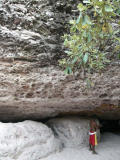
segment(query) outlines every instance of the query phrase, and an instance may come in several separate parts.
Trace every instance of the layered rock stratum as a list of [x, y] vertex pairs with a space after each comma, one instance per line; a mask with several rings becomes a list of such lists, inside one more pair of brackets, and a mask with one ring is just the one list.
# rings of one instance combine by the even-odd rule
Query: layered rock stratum
[[63, 49], [61, 36], [67, 31], [67, 25], [70, 19], [76, 15], [76, 6], [79, 1], [75, 1], [69, 0], [70, 1], [58, 0], [0, 0], [0, 120], [5, 121], [15, 121], [27, 119], [38, 120], [54, 116], [75, 114], [88, 116], [95, 115], [104, 119], [119, 119], [120, 115], [120, 65], [119, 61], [111, 63], [102, 74], [97, 73], [90, 75], [93, 85], [91, 89], [86, 88], [86, 83], [81, 76], [65, 75], [58, 65], [58, 60], [64, 56], [64, 49]]

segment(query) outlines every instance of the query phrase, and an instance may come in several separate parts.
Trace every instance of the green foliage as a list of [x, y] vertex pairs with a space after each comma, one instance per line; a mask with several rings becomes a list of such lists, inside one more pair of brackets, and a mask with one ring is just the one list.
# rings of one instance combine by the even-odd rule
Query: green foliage
[[[65, 58], [59, 61], [60, 65], [64, 68], [65, 68], [65, 73], [71, 73], [76, 71], [77, 70], [83, 71], [84, 73], [94, 71], [99, 71], [103, 69], [104, 69], [105, 65], [110, 62], [107, 58], [107, 56], [106, 47], [109, 40], [114, 40], [115, 41], [115, 33], [114, 32], [111, 23], [116, 15], [114, 11], [115, 10], [116, 12], [116, 9], [113, 4], [114, 4], [114, 1], [106, 0], [84, 0], [82, 5], [82, 3], [81, 2], [78, 6], [78, 11], [79, 9], [80, 13], [77, 19], [69, 21], [71, 26], [70, 29], [70, 33], [64, 35], [64, 46], [68, 49], [64, 52], [67, 54], [67, 58]], [[119, 41], [119, 37], [117, 40], [116, 41]]]
[[119, 15], [120, 15], [120, 0], [112, 0], [115, 10], [116, 14]]

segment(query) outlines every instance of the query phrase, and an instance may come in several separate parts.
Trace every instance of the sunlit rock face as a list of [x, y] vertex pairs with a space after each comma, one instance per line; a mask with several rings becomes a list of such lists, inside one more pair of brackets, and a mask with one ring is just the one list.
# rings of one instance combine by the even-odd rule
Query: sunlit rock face
[[13, 123], [0, 123], [0, 151], [1, 149], [0, 156], [1, 160], [25, 160], [38, 160], [47, 156], [50, 154], [51, 154], [60, 150], [60, 145], [59, 141], [55, 138], [53, 133], [52, 130], [45, 125], [39, 122], [29, 121], [23, 121], [25, 122]]
[[92, 75], [91, 79], [94, 85], [90, 90], [89, 85], [83, 80], [81, 76], [65, 75], [58, 66], [58, 59], [64, 56], [64, 50], [62, 43], [61, 36], [67, 31], [66, 26], [71, 18], [78, 14], [76, 11], [77, 0], [73, 2], [72, 0], [67, 1], [61, 0], [34, 0], [29, 1], [19, 0], [0, 0], [0, 120], [7, 121], [14, 121], [28, 119], [36, 120], [66, 114], [76, 114], [88, 116], [95, 115], [106, 119], [119, 119], [120, 115], [120, 68], [120, 62], [112, 63], [110, 67], [109, 65], [102, 74], [96, 73]]

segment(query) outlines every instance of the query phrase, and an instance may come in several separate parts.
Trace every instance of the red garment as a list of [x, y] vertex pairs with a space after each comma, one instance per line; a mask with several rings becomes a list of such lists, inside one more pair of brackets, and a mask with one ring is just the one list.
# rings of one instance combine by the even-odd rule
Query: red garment
[[[92, 144], [90, 145], [95, 146], [95, 134], [91, 135], [89, 137], [89, 144]], [[94, 131], [90, 131], [90, 133], [94, 133]]]

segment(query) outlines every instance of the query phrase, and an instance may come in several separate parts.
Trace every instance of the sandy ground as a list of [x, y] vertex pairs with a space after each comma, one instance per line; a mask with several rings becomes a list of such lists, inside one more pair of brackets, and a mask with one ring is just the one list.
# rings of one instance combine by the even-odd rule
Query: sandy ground
[[91, 151], [89, 151], [87, 147], [81, 148], [67, 148], [63, 149], [60, 153], [53, 154], [41, 160], [120, 160], [120, 134], [106, 133], [105, 132], [102, 136], [101, 141], [97, 147], [96, 146], [96, 150], [98, 153], [97, 155], [93, 155]]

